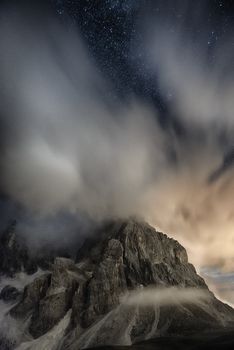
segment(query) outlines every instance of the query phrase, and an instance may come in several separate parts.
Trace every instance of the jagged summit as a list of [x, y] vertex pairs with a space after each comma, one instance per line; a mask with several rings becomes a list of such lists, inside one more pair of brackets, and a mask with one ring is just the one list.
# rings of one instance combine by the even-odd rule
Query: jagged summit
[[[77, 255], [77, 262], [85, 260], [94, 265], [102, 262], [104, 257], [121, 258], [123, 262], [123, 266], [126, 279], [127, 286], [131, 288], [138, 284], [149, 285], [150, 283], [177, 284], [181, 283], [185, 286], [204, 285], [203, 279], [196, 275], [194, 267], [188, 263], [188, 259], [186, 251], [177, 241], [160, 232], [157, 232], [151, 225], [133, 218], [128, 220], [120, 220], [110, 222], [103, 227], [94, 238], [90, 238], [86, 240]], [[180, 266], [186, 267], [186, 271], [179, 271]], [[189, 271], [195, 279], [191, 280], [189, 276]]]
[[[17, 320], [23, 330], [15, 341], [15, 345], [26, 341], [25, 346], [17, 349], [52, 349], [73, 350], [103, 345], [126, 345], [168, 334], [184, 334], [189, 331], [199, 332], [208, 329], [213, 329], [233, 326], [234, 318], [234, 310], [214, 297], [203, 280], [196, 272], [195, 268], [189, 263], [186, 251], [178, 242], [159, 232], [145, 222], [135, 219], [111, 221], [98, 228], [95, 235], [87, 239], [77, 253], [76, 261], [59, 257], [55, 259], [51, 269], [37, 278], [25, 287], [20, 300], [9, 311], [10, 318]], [[128, 299], [132, 292], [139, 302], [128, 303], [122, 301]], [[201, 299], [193, 298], [202, 292], [205, 298]], [[145, 303], [145, 298], [150, 296], [153, 301]], [[1, 339], [8, 339], [6, 335]], [[184, 299], [180, 296], [187, 295]], [[137, 297], [140, 290], [140, 298]]]

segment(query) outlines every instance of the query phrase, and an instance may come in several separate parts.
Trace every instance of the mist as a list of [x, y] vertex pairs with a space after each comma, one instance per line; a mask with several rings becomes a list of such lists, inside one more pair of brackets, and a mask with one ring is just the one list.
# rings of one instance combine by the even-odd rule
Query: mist
[[150, 306], [165, 306], [181, 304], [196, 304], [201, 303], [209, 299], [209, 295], [207, 291], [191, 288], [185, 288], [183, 289], [174, 287], [162, 288], [142, 288], [129, 293], [122, 298], [121, 302], [126, 305], [137, 305], [145, 307]]

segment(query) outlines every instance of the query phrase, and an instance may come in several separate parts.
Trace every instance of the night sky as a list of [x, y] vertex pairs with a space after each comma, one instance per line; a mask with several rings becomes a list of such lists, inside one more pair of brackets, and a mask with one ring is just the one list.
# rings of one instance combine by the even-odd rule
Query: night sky
[[[158, 112], [157, 117], [162, 127], [166, 129], [173, 129], [182, 143], [191, 138], [197, 139], [206, 138], [200, 127], [196, 130], [183, 126], [173, 109], [173, 94], [170, 90], [166, 91], [160, 87], [157, 81], [157, 73], [153, 72], [147, 64], [145, 47], [144, 43], [145, 37], [139, 29], [147, 23], [154, 23], [158, 21], [170, 21], [170, 30], [172, 34], [178, 30], [182, 30], [189, 34], [193, 44], [205, 48], [207, 57], [207, 66], [213, 66], [216, 61], [216, 48], [225, 38], [230, 37], [231, 51], [234, 46], [233, 34], [234, 22], [234, 4], [232, 0], [221, 1], [215, 0], [199, 0], [195, 2], [182, 1], [142, 0], [129, 0], [117, 1], [113, 0], [97, 1], [84, 0], [80, 1], [59, 1], [52, 1], [53, 9], [61, 20], [70, 21], [70, 25], [78, 27], [92, 55], [102, 72], [112, 84], [113, 89], [107, 93], [107, 97], [118, 102], [119, 98], [123, 102], [135, 95], [139, 98], [152, 104]], [[222, 163], [208, 176], [208, 181], [215, 179], [232, 166], [234, 161], [234, 149], [231, 141], [227, 139], [225, 130], [221, 129], [219, 133], [219, 142], [224, 149]], [[175, 150], [169, 145], [168, 152], [173, 162], [177, 160]], [[234, 69], [234, 64], [227, 69]]]
[[[77, 25], [81, 32], [91, 52], [101, 69], [112, 82], [115, 87], [115, 92], [118, 97], [125, 98], [132, 94], [136, 94], [142, 98], [152, 100], [162, 113], [168, 108], [168, 100], [174, 97], [160, 90], [150, 70], [145, 63], [144, 38], [139, 29], [139, 25], [149, 22], [153, 23], [162, 19], [166, 21], [171, 18], [171, 31], [173, 32], [182, 27], [190, 34], [194, 42], [200, 42], [202, 46], [207, 46], [207, 64], [212, 64], [216, 59], [214, 49], [219, 42], [232, 33], [234, 22], [234, 4], [232, 0], [220, 1], [215, 0], [205, 1], [199, 0], [195, 2], [187, 1], [129, 0], [117, 1], [113, 0], [105, 1], [60, 1], [53, 1], [57, 15], [62, 19], [69, 19], [72, 25]], [[138, 53], [134, 52], [134, 47], [138, 47]]]
[[[16, 1], [10, 2], [16, 5], [16, 12], [21, 8], [25, 8], [36, 16], [38, 21], [43, 23], [46, 17], [49, 21], [52, 16], [56, 16], [60, 21], [78, 29], [87, 47], [100, 70], [111, 83], [111, 90], [107, 91], [105, 97], [109, 98], [112, 102], [123, 103], [135, 96], [154, 105], [158, 113], [158, 117], [162, 127], [172, 127], [183, 139], [184, 133], [188, 132], [191, 138], [191, 130], [185, 130], [184, 126], [180, 123], [172, 106], [174, 96], [172, 91], [163, 89], [158, 82], [157, 72], [153, 72], [147, 63], [147, 51], [145, 47], [145, 29], [148, 25], [152, 26], [159, 21], [169, 23], [171, 34], [184, 30], [192, 41], [193, 45], [197, 45], [206, 51], [207, 66], [213, 66], [217, 59], [215, 49], [224, 39], [229, 38], [230, 51], [234, 47], [234, 43], [232, 34], [234, 25], [234, 4], [232, 0], [221, 1], [215, 0], [199, 0], [195, 2], [180, 0], [173, 1], [169, 0], [125, 0], [119, 1], [111, 0], [95, 1], [83, 0], [79, 1], [47, 0], [32, 2], [25, 0], [20, 2]], [[9, 1], [1, 1], [3, 7], [9, 5]], [[197, 138], [197, 131], [193, 131], [193, 136]], [[229, 164], [230, 158], [230, 153], [227, 157]], [[233, 64], [227, 70], [233, 69]], [[222, 133], [221, 137], [225, 137]]]
[[[59, 1], [52, 1], [53, 9], [61, 20], [70, 22], [70, 26], [77, 26], [88, 48], [102, 73], [111, 81], [113, 90], [106, 92], [111, 100], [123, 103], [134, 96], [148, 102], [155, 107], [161, 127], [172, 130], [177, 134], [181, 143], [191, 138], [198, 139], [206, 138], [201, 129], [182, 125], [173, 106], [173, 93], [169, 88], [166, 92], [158, 82], [157, 72], [153, 71], [147, 63], [147, 51], [145, 47], [145, 37], [143, 28], [147, 28], [148, 23], [153, 27], [159, 20], [169, 24], [171, 34], [181, 31], [186, 32], [192, 43], [205, 52], [207, 67], [216, 65], [216, 48], [228, 37], [231, 51], [234, 47], [233, 35], [234, 21], [234, 4], [232, 0], [221, 1], [215, 0], [199, 0], [195, 2], [189, 1], [136, 0], [116, 1], [112, 0], [98, 1]], [[219, 133], [220, 144], [224, 149], [224, 161], [211, 177], [229, 167], [233, 162], [233, 152], [232, 142], [227, 139], [226, 132], [222, 129]], [[173, 160], [176, 158], [173, 148], [169, 151]], [[232, 63], [227, 69], [233, 71], [234, 67]], [[148, 34], [150, 37], [153, 33]]]

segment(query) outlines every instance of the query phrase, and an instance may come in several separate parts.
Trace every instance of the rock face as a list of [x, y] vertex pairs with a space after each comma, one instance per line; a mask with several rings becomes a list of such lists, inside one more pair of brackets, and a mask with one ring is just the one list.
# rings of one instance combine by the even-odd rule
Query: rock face
[[[205, 329], [212, 329], [233, 325], [234, 319], [234, 310], [214, 297], [201, 277], [196, 273], [195, 269], [188, 261], [186, 250], [176, 241], [159, 232], [147, 224], [134, 219], [109, 222], [102, 226], [93, 238], [87, 239], [77, 254], [76, 262], [65, 258], [56, 258], [50, 272], [41, 276], [25, 287], [22, 298], [10, 311], [10, 316], [21, 323], [28, 319], [27, 330], [31, 335], [32, 339], [27, 341], [22, 349], [37, 349], [36, 344], [44, 343], [46, 335], [57, 334], [56, 348], [52, 343], [47, 348], [52, 350], [57, 348], [66, 350], [79, 349], [109, 344], [128, 345], [140, 341], [153, 338], [163, 334], [183, 334], [189, 331], [201, 331]], [[207, 297], [205, 299], [193, 301], [191, 297], [187, 300], [175, 299], [179, 290], [186, 291], [195, 296], [199, 290]], [[138, 303], [125, 303], [123, 297], [131, 295], [131, 291], [141, 291], [143, 295]], [[149, 303], [144, 298], [144, 293], [149, 287], [158, 293], [159, 299]], [[162, 293], [172, 290], [169, 302], [159, 302]], [[64, 323], [66, 319], [66, 328], [61, 334], [59, 326]], [[20, 342], [27, 339], [22, 335]]]

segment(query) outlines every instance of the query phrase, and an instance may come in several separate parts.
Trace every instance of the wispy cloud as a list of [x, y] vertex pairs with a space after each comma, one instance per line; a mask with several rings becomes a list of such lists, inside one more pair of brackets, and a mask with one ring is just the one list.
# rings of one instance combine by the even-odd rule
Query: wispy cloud
[[201, 303], [202, 302], [209, 299], [209, 295], [208, 291], [191, 288], [163, 287], [165, 288], [145, 287], [147, 288], [142, 287], [142, 288], [139, 287], [138, 289], [128, 293], [122, 297], [121, 302], [127, 305], [152, 306], [162, 306], [169, 305]]

